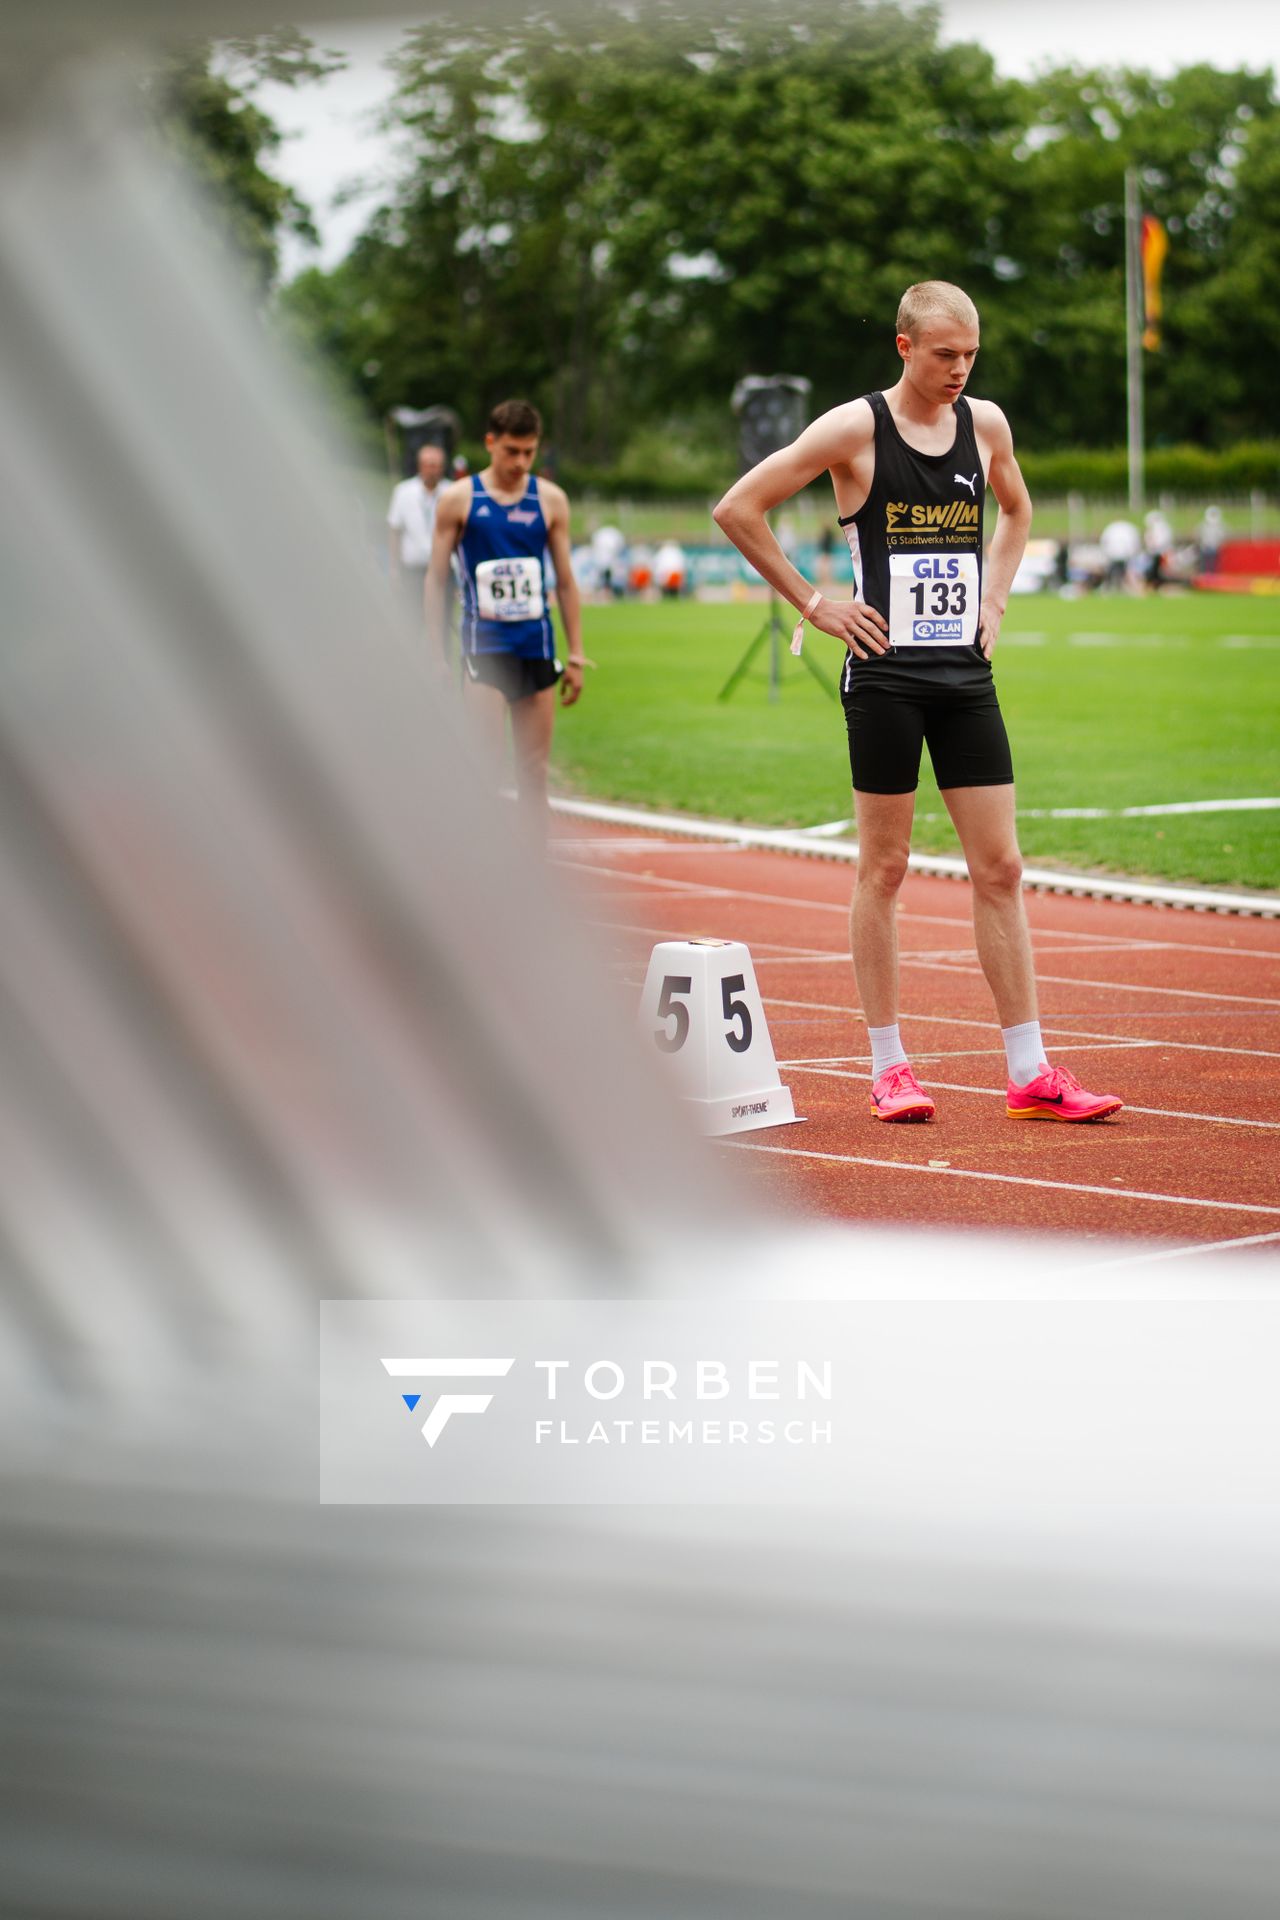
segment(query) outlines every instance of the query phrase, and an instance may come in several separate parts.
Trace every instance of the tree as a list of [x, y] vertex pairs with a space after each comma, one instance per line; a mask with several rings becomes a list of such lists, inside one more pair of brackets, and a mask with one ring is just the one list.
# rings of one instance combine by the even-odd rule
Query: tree
[[501, 29], [441, 18], [409, 35], [400, 58], [396, 115], [418, 152], [400, 193], [326, 287], [313, 275], [289, 296], [344, 356], [376, 408], [407, 397], [448, 397], [470, 415], [503, 391], [528, 391], [550, 410], [554, 435], [570, 456], [608, 458], [637, 417], [724, 402], [739, 373], [806, 370], [825, 398], [842, 397], [881, 368], [897, 297], [923, 258], [935, 273], [990, 282], [987, 235], [997, 205], [999, 143], [1013, 140], [1017, 91], [996, 80], [990, 58], [974, 48], [939, 48], [934, 8], [908, 13], [870, 0], [798, 0], [782, 22], [742, 4], [715, 15], [666, 0], [635, 20], [625, 8], [595, 14], [588, 42], [544, 16]]
[[1269, 430], [1270, 378], [1280, 321], [1268, 220], [1280, 168], [1272, 77], [1194, 67], [1163, 81], [1146, 74], [1060, 71], [1026, 84], [1002, 79], [979, 47], [939, 44], [937, 11], [862, 0], [797, 0], [783, 13], [732, 0], [714, 15], [693, 0], [656, 0], [640, 14], [617, 0], [564, 28], [545, 14], [492, 27], [445, 15], [405, 37], [394, 112], [414, 155], [397, 192], [335, 273], [303, 275], [284, 299], [377, 413], [400, 401], [448, 400], [472, 421], [496, 398], [520, 391], [542, 406], [562, 458], [612, 463], [642, 425], [688, 423], [729, 440], [728, 394], [743, 373], [806, 373], [819, 408], [894, 379], [893, 318], [902, 289], [920, 277], [952, 278], [972, 292], [984, 320], [978, 390], [1004, 403], [1027, 447], [1121, 443], [1124, 435], [1123, 177], [1138, 167], [1146, 203], [1170, 228], [1165, 352], [1147, 361], [1151, 437], [1219, 441]]
[[[1165, 280], [1165, 345], [1145, 363], [1149, 438], [1220, 444], [1244, 431], [1264, 432], [1268, 401], [1258, 371], [1222, 351], [1214, 289], [1266, 230], [1261, 204], [1240, 203], [1235, 186], [1242, 164], [1276, 123], [1271, 76], [1221, 72], [1199, 65], [1162, 80], [1140, 72], [1054, 72], [1029, 86], [1027, 132], [1015, 151], [1001, 230], [1006, 286], [984, 343], [1014, 375], [1007, 397], [1034, 445], [1117, 444], [1124, 438], [1124, 174], [1135, 167], [1145, 208], [1163, 220], [1171, 237]], [[1275, 350], [1277, 309], [1258, 317]]]
[[306, 37], [292, 28], [218, 42], [185, 45], [166, 56], [143, 76], [142, 87], [155, 131], [207, 191], [234, 252], [244, 261], [258, 297], [266, 297], [279, 271], [279, 234], [287, 230], [313, 241], [318, 239], [307, 208], [292, 189], [272, 176], [263, 164], [283, 143], [279, 128], [251, 99], [252, 88], [266, 79], [291, 86], [326, 76], [344, 63], [339, 56], [318, 52]]

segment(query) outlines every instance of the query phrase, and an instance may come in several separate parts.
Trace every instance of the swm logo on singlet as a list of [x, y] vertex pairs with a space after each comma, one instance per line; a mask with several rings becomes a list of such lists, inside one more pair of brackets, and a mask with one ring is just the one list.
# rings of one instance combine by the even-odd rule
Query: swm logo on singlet
[[980, 509], [976, 503], [958, 500], [944, 504], [886, 501], [886, 533], [891, 534], [908, 526], [912, 529], [972, 533], [978, 526]]

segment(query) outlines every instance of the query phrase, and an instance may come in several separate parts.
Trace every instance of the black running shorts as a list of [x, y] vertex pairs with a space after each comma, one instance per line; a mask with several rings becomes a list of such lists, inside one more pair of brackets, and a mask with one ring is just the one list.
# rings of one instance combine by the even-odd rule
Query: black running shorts
[[509, 653], [495, 652], [464, 655], [465, 670], [472, 683], [489, 685], [501, 691], [510, 703], [529, 697], [555, 685], [563, 675], [561, 662], [537, 657], [527, 658]]
[[930, 648], [926, 659], [919, 649], [905, 662], [900, 654], [887, 654], [860, 661], [850, 652], [841, 680], [841, 695], [847, 723], [853, 786], [859, 792], [895, 794], [917, 790], [922, 744], [927, 744], [938, 788], [1002, 785], [1013, 782], [1011, 753], [989, 663], [976, 645], [973, 649]]

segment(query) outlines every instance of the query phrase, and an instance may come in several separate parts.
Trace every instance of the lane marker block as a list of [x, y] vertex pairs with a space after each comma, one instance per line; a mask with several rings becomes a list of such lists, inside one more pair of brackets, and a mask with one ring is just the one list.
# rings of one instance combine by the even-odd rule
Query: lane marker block
[[749, 950], [744, 943], [710, 939], [662, 942], [653, 948], [642, 993], [640, 1012], [641, 1030], [647, 1040], [666, 1058], [702, 1133], [717, 1136], [796, 1122], [791, 1091], [781, 1081]]

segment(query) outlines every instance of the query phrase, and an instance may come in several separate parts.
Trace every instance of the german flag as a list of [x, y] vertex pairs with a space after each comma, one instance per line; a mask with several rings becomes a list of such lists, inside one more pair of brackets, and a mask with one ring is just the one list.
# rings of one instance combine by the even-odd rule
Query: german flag
[[1163, 223], [1152, 215], [1143, 215], [1141, 226], [1141, 252], [1143, 283], [1144, 332], [1142, 338], [1143, 348], [1152, 352], [1159, 351], [1162, 344], [1161, 324], [1162, 312], [1161, 279], [1168, 248], [1168, 236]]

